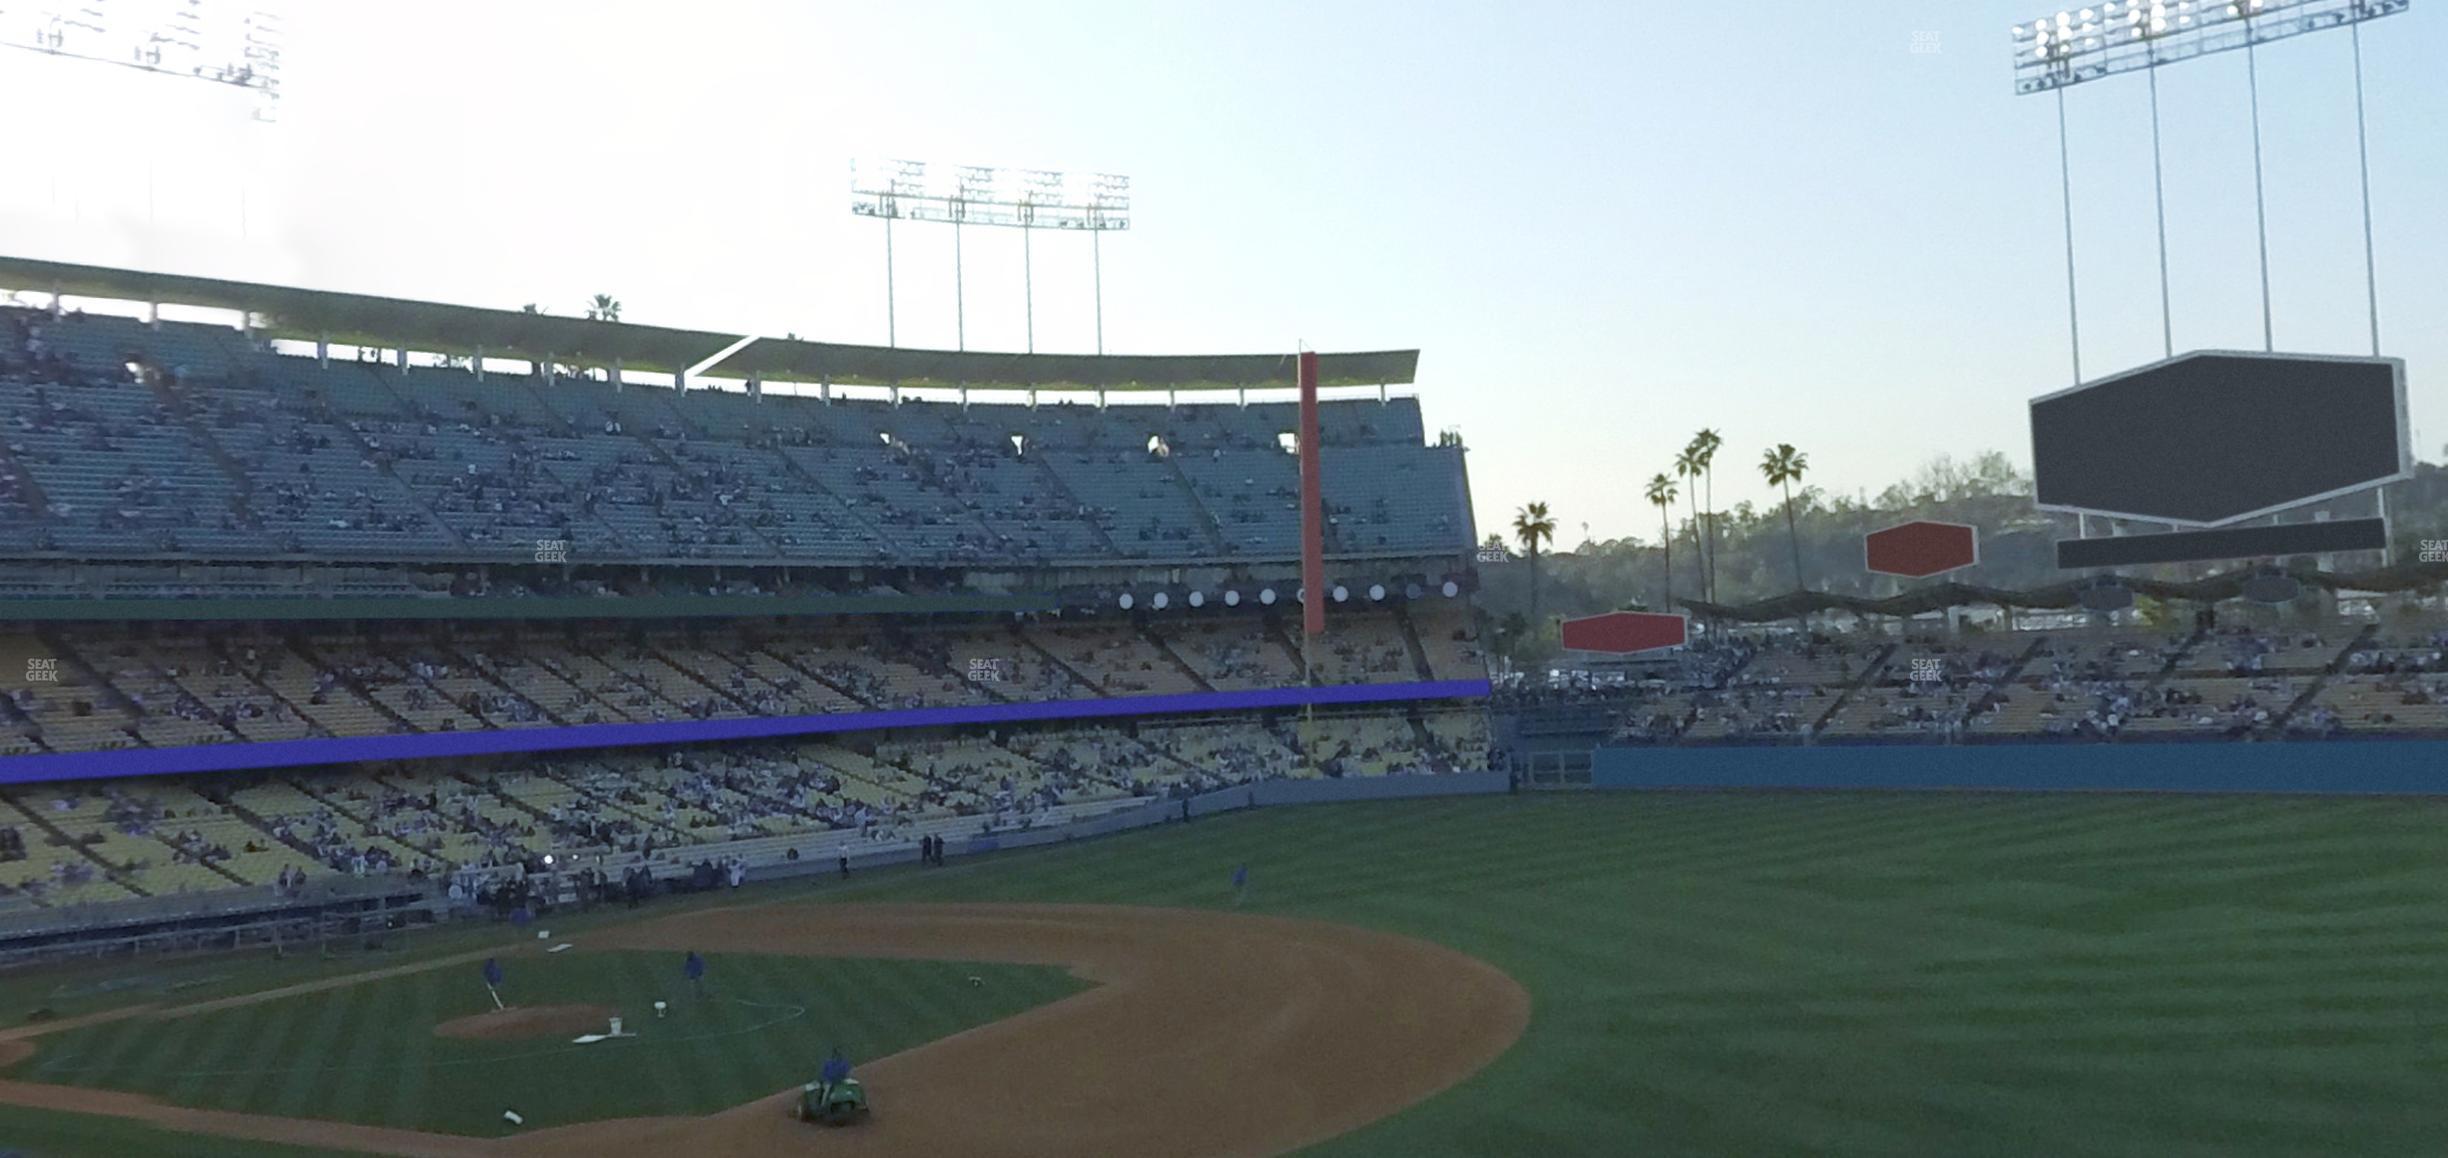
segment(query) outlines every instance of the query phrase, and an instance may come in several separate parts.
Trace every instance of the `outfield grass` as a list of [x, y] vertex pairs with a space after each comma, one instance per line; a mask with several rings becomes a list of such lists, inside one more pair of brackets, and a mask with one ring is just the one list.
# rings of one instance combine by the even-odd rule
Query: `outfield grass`
[[1251, 908], [1410, 932], [1504, 967], [1534, 994], [1533, 1022], [1521, 1043], [1477, 1077], [1419, 1107], [1317, 1149], [1329, 1156], [1548, 1154], [2302, 1155], [2448, 1154], [2448, 803], [2409, 800], [1965, 795], [1610, 795], [1283, 808], [892, 879], [834, 895], [864, 899], [1054, 900], [1212, 906], [1230, 904], [1232, 865], [1251, 865]]
[[31, 1158], [126, 1158], [155, 1155], [183, 1158], [363, 1158], [341, 1152], [166, 1131], [124, 1119], [53, 1111], [0, 1107], [0, 1154], [16, 1154]]
[[[1533, 993], [1534, 1017], [1524, 1040], [1480, 1075], [1426, 1104], [1318, 1148], [1331, 1158], [1506, 1154], [2381, 1155], [2448, 1153], [2448, 1035], [2448, 802], [2405, 800], [1896, 794], [1611, 794], [1283, 808], [1003, 857], [738, 894], [740, 902], [799, 893], [848, 900], [1041, 900], [1229, 907], [1232, 865], [1251, 865], [1249, 907], [1423, 935], [1501, 965]], [[227, 1049], [315, 1056], [292, 1027]], [[249, 1108], [315, 1113], [281, 1101], [272, 1080], [255, 1081]], [[180, 1055], [194, 1069], [199, 1050], [153, 1037], [130, 1055]], [[354, 1104], [379, 1122], [400, 1093], [367, 1091]], [[354, 1039], [321, 1047], [332, 1066], [371, 1046]], [[0, 1108], [0, 1141], [21, 1118]], [[237, 1096], [203, 1081], [192, 1096]]]
[[[441, 1021], [492, 1008], [477, 964], [467, 963], [166, 1020], [138, 1016], [44, 1037], [37, 1054], [8, 1075], [27, 1080], [128, 1090], [195, 1107], [482, 1135], [613, 1117], [710, 1114], [812, 1078], [830, 1046], [841, 1045], [853, 1058], [876, 1058], [1078, 992], [1086, 986], [1060, 969], [929, 961], [827, 960], [784, 956], [712, 955], [702, 998], [682, 979], [677, 952], [579, 952], [507, 961], [503, 997], [519, 1005], [594, 1004], [620, 1009], [637, 1037], [581, 1046], [563, 1036], [515, 1041], [446, 1040], [431, 1031]], [[527, 1123], [514, 1129], [501, 1116], [516, 1109]], [[658, 1020], [650, 1008], [658, 998], [669, 1003], [668, 1015]]]

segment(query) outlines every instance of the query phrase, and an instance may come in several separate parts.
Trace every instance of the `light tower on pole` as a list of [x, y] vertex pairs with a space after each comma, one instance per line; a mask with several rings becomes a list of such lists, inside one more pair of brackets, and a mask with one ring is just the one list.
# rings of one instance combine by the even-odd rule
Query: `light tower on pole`
[[2081, 380], [2068, 146], [2064, 115], [2065, 88], [2136, 71], [2149, 72], [2154, 184], [2158, 191], [2163, 344], [2173, 354], [2163, 187], [2160, 178], [2157, 70], [2167, 65], [2227, 51], [2245, 50], [2251, 93], [2257, 243], [2265, 351], [2274, 351], [2274, 314], [2270, 285], [2260, 129], [2257, 50], [2262, 44], [2341, 27], [2353, 29], [2356, 124], [2360, 169], [2372, 354], [2379, 355], [2375, 254], [2369, 240], [2371, 228], [2367, 150], [2362, 104], [2361, 24], [2405, 11], [2412, 0], [2104, 0], [2098, 4], [2069, 9], [2012, 26], [2013, 74], [2018, 95], [2052, 94], [2057, 100], [2067, 257], [2070, 342], [2077, 383]]
[[1072, 174], [1043, 170], [1009, 170], [983, 166], [930, 167], [922, 161], [853, 161], [851, 167], [851, 211], [857, 215], [883, 219], [886, 231], [888, 344], [897, 345], [891, 248], [891, 229], [895, 219], [950, 224], [954, 230], [957, 345], [965, 350], [965, 277], [961, 229], [973, 225], [1012, 227], [1023, 230], [1024, 294], [1028, 350], [1034, 352], [1033, 232], [1042, 229], [1088, 232], [1092, 240], [1093, 297], [1098, 353], [1103, 354], [1101, 235], [1130, 228], [1129, 178], [1111, 174]]

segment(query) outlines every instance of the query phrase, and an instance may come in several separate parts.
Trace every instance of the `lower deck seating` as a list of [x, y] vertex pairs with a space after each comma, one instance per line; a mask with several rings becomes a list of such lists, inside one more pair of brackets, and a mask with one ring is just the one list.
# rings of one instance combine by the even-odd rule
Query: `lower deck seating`
[[1017, 728], [1001, 732], [925, 731], [690, 748], [388, 765], [317, 772], [261, 773], [0, 788], [0, 820], [14, 813], [27, 856], [0, 862], [0, 894], [40, 905], [262, 886], [298, 875], [416, 873], [431, 879], [538, 862], [545, 854], [611, 863], [687, 861], [693, 848], [794, 847], [803, 855], [1057, 824], [1154, 799], [1271, 778], [1450, 772], [1487, 767], [1488, 728], [1483, 711], [1451, 710], [1416, 716], [1393, 710], [1299, 718], [1247, 717]]

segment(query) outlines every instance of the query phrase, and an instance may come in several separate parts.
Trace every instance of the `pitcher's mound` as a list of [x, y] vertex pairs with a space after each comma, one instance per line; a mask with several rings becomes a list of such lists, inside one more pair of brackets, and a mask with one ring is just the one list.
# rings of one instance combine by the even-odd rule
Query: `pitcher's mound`
[[617, 1010], [597, 1005], [551, 1005], [535, 1007], [514, 1006], [448, 1020], [434, 1026], [434, 1033], [440, 1037], [480, 1040], [511, 1040], [537, 1038], [563, 1038], [587, 1032], [602, 1032]]

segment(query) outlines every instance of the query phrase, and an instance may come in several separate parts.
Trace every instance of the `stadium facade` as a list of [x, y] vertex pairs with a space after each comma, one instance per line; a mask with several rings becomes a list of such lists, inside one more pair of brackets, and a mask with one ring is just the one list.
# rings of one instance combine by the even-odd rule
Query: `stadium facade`
[[[1485, 769], [1487, 672], [1470, 603], [1472, 524], [1462, 448], [1429, 440], [1410, 383], [1416, 351], [1320, 356], [1323, 381], [1373, 392], [1320, 403], [1318, 448], [1298, 446], [1298, 408], [1248, 397], [1292, 382], [1294, 358], [1007, 355], [838, 346], [12, 260], [0, 282], [35, 298], [0, 310], [0, 754], [9, 904], [37, 908], [391, 874], [435, 888], [565, 872], [824, 859], [1066, 825], [1253, 780]], [[1322, 590], [1302, 589], [1300, 455], [1322, 462]], [[60, 309], [61, 295], [138, 303], [137, 316]], [[1328, 634], [1304, 638], [1299, 613], [1311, 597], [1330, 608]], [[163, 306], [230, 311], [225, 324], [161, 320]], [[913, 387], [958, 390], [958, 400], [919, 401]]]

